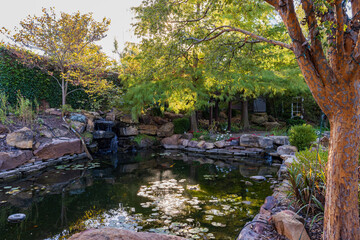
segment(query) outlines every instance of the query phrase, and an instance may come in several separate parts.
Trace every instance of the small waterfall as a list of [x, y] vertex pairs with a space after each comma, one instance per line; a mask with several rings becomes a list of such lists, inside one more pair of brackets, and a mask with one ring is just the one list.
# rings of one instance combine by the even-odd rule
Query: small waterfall
[[117, 153], [118, 149], [118, 139], [116, 133], [115, 135], [112, 139], [110, 145], [111, 154], [112, 153]]

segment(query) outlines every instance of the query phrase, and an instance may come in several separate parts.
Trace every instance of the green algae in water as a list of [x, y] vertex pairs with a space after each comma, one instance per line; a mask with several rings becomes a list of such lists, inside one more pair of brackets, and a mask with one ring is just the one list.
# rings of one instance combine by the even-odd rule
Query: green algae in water
[[[12, 196], [11, 201], [7, 201], [11, 197], [0, 192], [1, 207], [0, 214], [0, 233], [3, 240], [22, 239], [26, 240], [45, 239], [58, 239], [62, 236], [69, 236], [76, 232], [89, 228], [107, 226], [128, 229], [138, 231], [147, 231], [177, 235], [193, 239], [234, 239], [243, 225], [257, 214], [266, 196], [271, 195], [270, 182], [253, 182], [253, 186], [246, 186], [244, 180], [250, 181], [240, 174], [249, 171], [253, 172], [255, 168], [272, 175], [277, 170], [260, 164], [248, 163], [235, 163], [229, 168], [220, 168], [214, 165], [175, 160], [167, 153], [159, 156], [158, 154], [143, 156], [138, 155], [134, 158], [126, 156], [120, 156], [120, 160], [116, 167], [107, 166], [100, 169], [100, 163], [96, 162], [90, 163], [87, 167], [92, 168], [82, 176], [79, 170], [86, 169], [86, 164], [77, 163], [57, 166], [53, 171], [47, 172], [30, 184], [26, 193], [26, 186], [21, 186], [22, 192]], [[27, 216], [27, 220], [20, 225], [12, 225], [5, 221], [7, 216], [14, 212], [24, 212]], [[111, 157], [105, 157], [101, 160], [112, 162]], [[22, 203], [21, 207], [13, 203]], [[61, 190], [66, 185], [65, 191]]]

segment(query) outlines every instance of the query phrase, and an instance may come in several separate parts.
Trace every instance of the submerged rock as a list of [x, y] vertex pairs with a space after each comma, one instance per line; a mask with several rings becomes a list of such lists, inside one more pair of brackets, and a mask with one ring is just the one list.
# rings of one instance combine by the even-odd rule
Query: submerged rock
[[93, 229], [85, 230], [84, 232], [78, 233], [69, 238], [69, 240], [95, 240], [106, 239], [131, 240], [180, 240], [185, 239], [181, 237], [162, 234], [152, 233], [140, 232], [136, 232], [122, 229], [112, 228], [103, 228], [101, 229]]

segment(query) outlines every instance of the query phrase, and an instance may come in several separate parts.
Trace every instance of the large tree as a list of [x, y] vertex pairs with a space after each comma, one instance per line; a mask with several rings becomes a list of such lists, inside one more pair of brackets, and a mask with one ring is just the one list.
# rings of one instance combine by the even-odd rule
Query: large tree
[[[66, 97], [73, 91], [83, 89], [80, 88], [68, 91], [69, 83], [86, 87], [92, 95], [96, 90], [105, 89], [104, 71], [110, 66], [110, 62], [106, 56], [95, 43], [105, 37], [111, 20], [105, 18], [98, 22], [93, 17], [91, 13], [83, 14], [79, 12], [71, 14], [61, 12], [59, 17], [56, 13], [54, 8], [47, 9], [43, 8], [41, 16], [29, 16], [20, 22], [20, 27], [15, 29], [14, 34], [4, 28], [0, 31], [15, 43], [16, 51], [24, 53], [18, 55], [19, 59], [26, 65], [39, 68], [50, 75], [54, 81], [56, 81], [61, 89], [62, 97], [62, 105], [66, 105]], [[24, 48], [31, 51], [32, 53], [23, 52]], [[59, 75], [53, 73], [59, 73]]]
[[[177, 35], [182, 35], [183, 41], [179, 43], [193, 45], [212, 40], [224, 34], [237, 33], [243, 37], [244, 42], [249, 42], [255, 40], [269, 43], [293, 52], [307, 84], [313, 96], [322, 110], [327, 116], [331, 125], [331, 134], [327, 175], [326, 200], [324, 222], [324, 239], [360, 239], [358, 196], [358, 162], [360, 139], [360, 84], [360, 0], [304, 0], [300, 1], [292, 0], [192, 0], [185, 1], [145, 0], [140, 7], [135, 9], [138, 15], [137, 30], [146, 31], [148, 35], [166, 35], [170, 38]], [[287, 37], [270, 38], [266, 27], [277, 25], [280, 20], [287, 29]], [[195, 34], [191, 36], [184, 29], [193, 28]], [[265, 14], [268, 18], [258, 18]]]

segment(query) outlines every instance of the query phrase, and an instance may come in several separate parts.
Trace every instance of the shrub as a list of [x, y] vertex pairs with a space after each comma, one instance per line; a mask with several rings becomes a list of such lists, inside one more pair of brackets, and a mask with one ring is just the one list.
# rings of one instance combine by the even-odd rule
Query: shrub
[[309, 150], [299, 151], [301, 152], [296, 153], [296, 159], [291, 165], [288, 169], [289, 173], [290, 191], [290, 195], [301, 209], [307, 209], [306, 213], [307, 212], [311, 211], [312, 214], [321, 213], [324, 211], [325, 198], [326, 182], [326, 167], [328, 156], [328, 152], [320, 150]]
[[20, 119], [23, 123], [27, 124], [32, 122], [35, 116], [35, 114], [33, 110], [33, 106], [32, 102], [21, 95], [19, 91], [18, 93], [17, 98], [17, 104], [16, 106], [15, 113]]
[[296, 117], [286, 120], [287, 125], [292, 126], [306, 124], [306, 121], [302, 119], [299, 117]]
[[289, 130], [289, 134], [288, 132], [290, 144], [297, 147], [299, 151], [304, 150], [309, 147], [310, 147], [311, 142], [315, 141], [317, 137], [314, 129], [311, 125], [305, 124], [301, 125], [292, 126]]
[[187, 118], [178, 118], [180, 119], [175, 119], [173, 120], [174, 128], [174, 133], [177, 134], [182, 134], [190, 129], [190, 120]]

